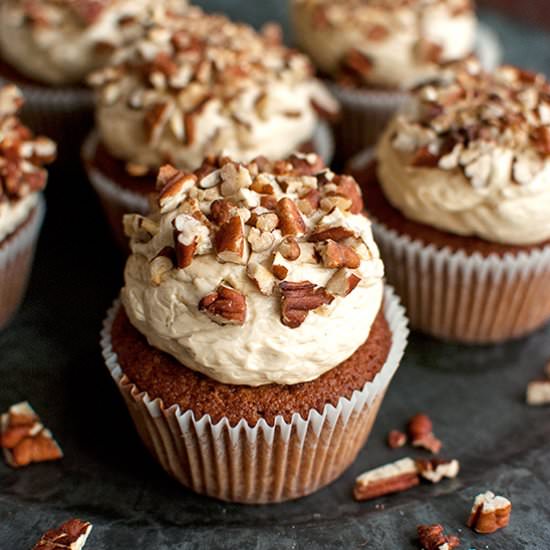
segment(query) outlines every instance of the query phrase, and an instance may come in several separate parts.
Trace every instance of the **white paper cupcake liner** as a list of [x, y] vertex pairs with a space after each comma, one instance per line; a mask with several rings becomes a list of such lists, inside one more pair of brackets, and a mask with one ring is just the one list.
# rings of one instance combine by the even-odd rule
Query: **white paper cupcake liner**
[[[64, 88], [49, 87], [29, 84], [15, 81], [14, 83], [20, 88], [25, 98], [25, 102], [22, 112], [22, 118], [35, 134], [45, 135], [55, 140], [59, 145], [58, 150], [59, 156], [64, 159], [78, 154], [79, 146], [93, 123], [93, 92], [85, 88], [68, 87]], [[10, 82], [5, 78], [0, 76], [0, 86]]]
[[16, 312], [25, 294], [34, 257], [34, 252], [39, 233], [44, 219], [46, 207], [44, 197], [40, 195], [37, 205], [32, 213], [31, 218], [26, 225], [0, 244], [0, 330], [6, 326]]
[[[127, 239], [122, 228], [122, 218], [124, 214], [131, 213], [147, 214], [150, 208], [147, 196], [131, 190], [123, 188], [95, 167], [92, 162], [98, 143], [98, 134], [94, 131], [88, 136], [82, 148], [82, 155], [89, 180], [98, 196], [117, 243], [123, 250], [127, 250]], [[313, 143], [313, 148], [324, 160], [329, 166], [334, 152], [334, 139], [330, 127], [326, 122], [322, 122], [318, 127], [312, 139]]]
[[[336, 154], [339, 162], [345, 162], [367, 147], [374, 145], [392, 117], [408, 99], [408, 93], [403, 91], [348, 88], [331, 81], [324, 81], [330, 90], [340, 103], [342, 108], [340, 120], [335, 129], [337, 149]], [[488, 70], [493, 70], [499, 65], [501, 58], [501, 48], [496, 34], [486, 25], [479, 24], [476, 47], [476, 52], [484, 68]]]
[[118, 299], [109, 311], [101, 335], [101, 347], [105, 362], [125, 401], [140, 436], [148, 449], [168, 473], [193, 491], [223, 500], [246, 503], [279, 502], [304, 496], [326, 485], [338, 477], [354, 460], [367, 439], [388, 386], [399, 365], [405, 349], [408, 335], [407, 320], [403, 309], [391, 288], [385, 290], [384, 313], [392, 333], [392, 345], [386, 362], [375, 378], [349, 398], [341, 397], [336, 406], [326, 405], [321, 413], [315, 410], [310, 411], [307, 420], [295, 413], [289, 423], [280, 415], [271, 426], [262, 419], [254, 426], [249, 426], [244, 419], [233, 427], [225, 417], [215, 424], [208, 414], [197, 420], [192, 411], [183, 411], [176, 405], [166, 408], [160, 399], [153, 399], [145, 392], [141, 392], [123, 373], [111, 344], [111, 326], [120, 306]]
[[[478, 253], [469, 254], [463, 251], [454, 251], [447, 247], [441, 249], [389, 228], [370, 215], [373, 222], [373, 231], [384, 262], [387, 279], [401, 298], [410, 318], [411, 327], [442, 339], [475, 344], [495, 343], [523, 336], [542, 326], [550, 319], [550, 246], [528, 252], [508, 253], [502, 256], [495, 254], [484, 256]], [[367, 165], [373, 159], [373, 150], [368, 150], [350, 162], [350, 167], [355, 170]]]

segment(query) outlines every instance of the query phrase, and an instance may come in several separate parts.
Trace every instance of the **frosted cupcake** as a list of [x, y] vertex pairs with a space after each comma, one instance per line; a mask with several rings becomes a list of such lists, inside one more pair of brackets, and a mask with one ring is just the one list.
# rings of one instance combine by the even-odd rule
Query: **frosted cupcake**
[[186, 0], [46, 0], [42, 1], [6, 0], [0, 4], [0, 80], [14, 81], [23, 89], [27, 102], [24, 114], [36, 128], [60, 135], [66, 128], [62, 125], [70, 126], [69, 136], [74, 140], [76, 127], [91, 123], [92, 93], [84, 87], [85, 77], [92, 71], [107, 64], [118, 47], [133, 40], [143, 32], [142, 28], [153, 15], [154, 11], [163, 8], [179, 11], [185, 9]]
[[375, 142], [391, 116], [407, 98], [407, 90], [438, 75], [444, 65], [466, 58], [474, 52], [476, 32], [476, 18], [471, 0], [291, 0], [291, 13], [295, 40], [299, 47], [310, 56], [320, 72], [332, 82], [331, 89], [342, 104], [343, 115], [339, 129], [337, 142], [341, 156], [346, 159]]
[[238, 161], [248, 161], [259, 155], [272, 159], [280, 159], [301, 148], [316, 149], [321, 153], [330, 154], [326, 132], [315, 138], [322, 114], [336, 113], [337, 103], [312, 75], [312, 69], [307, 58], [282, 46], [278, 34], [271, 32], [260, 34], [247, 25], [235, 23], [220, 15], [208, 15], [194, 7], [181, 17], [168, 16], [151, 27], [145, 37], [119, 53], [116, 64], [93, 75], [91, 81], [97, 88], [96, 133], [88, 140], [84, 152], [90, 179], [100, 198], [119, 241], [125, 243], [120, 222], [123, 212], [148, 212], [147, 194], [155, 190], [155, 174], [166, 161], [186, 170], [196, 170], [207, 156], [225, 154]]
[[377, 167], [366, 168], [361, 178], [369, 197], [368, 210], [377, 221], [377, 236], [386, 265], [388, 280], [395, 285], [407, 306], [413, 327], [443, 338], [476, 343], [500, 341], [523, 335], [541, 326], [550, 318], [550, 147], [550, 86], [543, 76], [505, 65], [490, 75], [473, 66], [449, 80], [424, 86], [415, 93], [412, 103], [391, 122], [377, 147]]
[[42, 166], [54, 160], [57, 148], [52, 141], [44, 137], [34, 137], [30, 130], [21, 124], [16, 115], [23, 104], [23, 98], [21, 93], [13, 84], [0, 88], [0, 329], [4, 328], [16, 311], [24, 295], [34, 256], [34, 250], [45, 211], [44, 199], [40, 193], [46, 184], [47, 174]]
[[352, 177], [335, 175], [312, 153], [273, 163], [261, 159], [242, 165], [225, 158], [208, 161], [196, 173], [181, 172], [167, 165], [160, 170], [158, 210], [149, 216], [127, 215], [124, 223], [131, 240], [131, 254], [126, 265], [121, 301], [109, 313], [102, 336], [103, 356], [126, 402], [142, 440], [167, 472], [194, 491], [225, 500], [253, 503], [281, 501], [307, 495], [337, 478], [354, 459], [367, 438], [387, 388], [403, 353], [407, 334], [404, 313], [389, 289], [384, 290], [383, 268], [368, 219], [363, 215], [360, 191]]

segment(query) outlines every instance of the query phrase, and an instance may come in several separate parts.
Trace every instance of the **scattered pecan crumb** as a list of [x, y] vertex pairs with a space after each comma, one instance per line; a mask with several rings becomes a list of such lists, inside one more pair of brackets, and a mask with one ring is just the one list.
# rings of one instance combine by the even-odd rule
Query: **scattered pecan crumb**
[[466, 525], [481, 534], [489, 534], [507, 526], [509, 524], [512, 506], [511, 502], [507, 499], [496, 495], [489, 490], [485, 493], [479, 494], [475, 499], [470, 515]]
[[82, 550], [93, 527], [91, 523], [76, 519], [72, 519], [60, 525], [60, 527], [49, 530], [43, 535], [33, 548], [33, 550]]
[[420, 547], [424, 550], [451, 550], [458, 547], [460, 544], [460, 539], [456, 536], [445, 536], [443, 525], [438, 524], [432, 525], [421, 525], [417, 526], [417, 530]]
[[408, 425], [408, 431], [409, 437], [413, 446], [423, 448], [434, 454], [438, 454], [442, 446], [441, 441], [435, 437], [432, 430], [433, 426], [431, 419], [425, 414], [420, 413], [410, 418]]
[[457, 477], [460, 470], [460, 465], [457, 459], [450, 460], [438, 459], [416, 459], [416, 465], [421, 477], [433, 483], [438, 483], [444, 478], [452, 479]]
[[406, 434], [398, 430], [391, 430], [388, 435], [387, 440], [388, 446], [393, 449], [396, 449], [402, 447], [406, 444], [407, 440]]
[[57, 460], [63, 457], [62, 451], [49, 430], [45, 429], [39, 418], [31, 407], [28, 402], [22, 402], [10, 407], [9, 411], [0, 417], [0, 446], [4, 451], [6, 462], [11, 466], [16, 468], [26, 466], [32, 463]]

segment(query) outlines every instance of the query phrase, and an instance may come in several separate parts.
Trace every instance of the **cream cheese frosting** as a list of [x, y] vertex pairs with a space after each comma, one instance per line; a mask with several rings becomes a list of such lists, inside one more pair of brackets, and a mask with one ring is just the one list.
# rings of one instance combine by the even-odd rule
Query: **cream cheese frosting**
[[457, 235], [476, 236], [488, 241], [510, 245], [533, 245], [550, 239], [550, 102], [550, 86], [544, 77], [509, 66], [501, 67], [493, 75], [482, 72], [476, 64], [447, 80], [424, 86], [415, 93], [412, 102], [394, 118], [381, 139], [377, 151], [379, 180], [389, 201], [408, 218]]
[[29, 129], [22, 125], [17, 115], [23, 104], [23, 97], [19, 89], [12, 85], [8, 85], [0, 89], [0, 242], [16, 230], [28, 217], [37, 204], [39, 192], [44, 188], [48, 176], [42, 165], [54, 160], [56, 153], [56, 145], [46, 137], [34, 137]]
[[470, 0], [292, 0], [291, 10], [295, 41], [313, 60], [320, 71], [347, 84], [396, 89], [407, 89], [432, 78], [438, 74], [441, 65], [467, 57], [473, 52], [476, 32], [476, 18]]
[[367, 339], [383, 299], [383, 265], [372, 235], [370, 221], [363, 215], [361, 194], [353, 178], [333, 174], [316, 155], [297, 155], [272, 164], [263, 159], [244, 165], [223, 159], [209, 161], [194, 175], [165, 166], [159, 176], [159, 211], [146, 218], [136, 215], [125, 216], [125, 228], [131, 239], [131, 254], [126, 265], [122, 301], [131, 323], [147, 338], [149, 344], [172, 355], [184, 365], [220, 382], [256, 386], [273, 383], [292, 384], [313, 380], [351, 356]]
[[163, 9], [180, 12], [186, 9], [186, 0], [48, 0], [42, 1], [4, 0], [0, 5], [0, 53], [5, 60], [26, 76], [45, 83], [56, 85], [80, 83], [92, 71], [108, 63], [116, 49], [139, 36], [158, 10]]
[[224, 154], [238, 161], [248, 162], [260, 154], [273, 159], [285, 157], [312, 137], [319, 120], [319, 111], [335, 113], [339, 107], [318, 80], [312, 77], [312, 69], [307, 58], [284, 47], [272, 27], [260, 35], [247, 25], [235, 23], [220, 15], [207, 15], [197, 8], [191, 8], [182, 16], [159, 17], [143, 39], [120, 51], [114, 65], [93, 75], [89, 81], [98, 88], [96, 118], [101, 140], [115, 158], [154, 170], [167, 162], [187, 170], [196, 170], [206, 156]]

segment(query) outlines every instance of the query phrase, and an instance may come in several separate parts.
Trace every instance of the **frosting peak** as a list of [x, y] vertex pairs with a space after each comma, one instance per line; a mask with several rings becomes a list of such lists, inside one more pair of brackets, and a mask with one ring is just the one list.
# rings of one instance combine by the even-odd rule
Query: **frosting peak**
[[271, 383], [290, 384], [312, 380], [349, 357], [366, 339], [381, 304], [383, 268], [368, 219], [362, 214], [361, 192], [352, 177], [333, 174], [316, 155], [295, 155], [284, 161], [270, 162], [260, 158], [248, 164], [238, 164], [226, 158], [211, 159], [192, 175], [167, 166], [160, 170], [158, 212], [150, 217], [131, 215], [125, 217], [125, 228], [131, 239], [132, 254], [127, 262], [122, 300], [131, 321], [148, 339], [150, 344], [175, 356], [185, 365], [224, 383], [255, 385]]
[[307, 58], [284, 47], [280, 42], [280, 37], [273, 25], [260, 35], [247, 25], [235, 23], [222, 16], [206, 14], [197, 8], [190, 8], [183, 16], [161, 13], [144, 37], [118, 53], [115, 65], [93, 75], [89, 80], [98, 90], [97, 121], [102, 140], [112, 155], [133, 164], [155, 169], [167, 162], [187, 170], [195, 170], [209, 154], [226, 154], [237, 160], [246, 162], [259, 155], [282, 159], [311, 138], [318, 121], [318, 111], [337, 112], [337, 105], [322, 85], [312, 77], [312, 69]]

